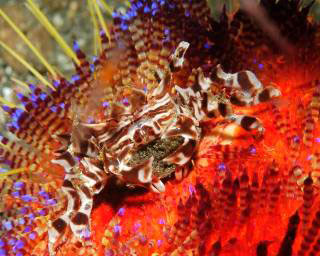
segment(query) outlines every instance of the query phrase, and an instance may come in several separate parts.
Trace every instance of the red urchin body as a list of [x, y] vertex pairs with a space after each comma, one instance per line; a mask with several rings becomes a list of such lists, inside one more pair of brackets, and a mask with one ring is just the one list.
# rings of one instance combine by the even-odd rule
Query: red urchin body
[[[242, 11], [237, 12], [229, 23], [227, 15], [222, 15], [220, 22], [214, 22], [209, 16], [205, 1], [186, 3], [173, 1], [161, 5], [136, 2], [126, 16], [115, 16], [111, 43], [98, 60], [95, 71], [90, 71], [82, 53], [79, 49], [75, 49], [82, 63], [78, 70], [78, 77], [71, 85], [61, 78], [56, 91], [45, 95], [38, 89], [33, 89], [33, 98], [21, 97], [27, 111], [5, 108], [14, 119], [9, 128], [16, 136], [30, 144], [40, 154], [33, 159], [32, 151], [4, 138], [1, 141], [12, 149], [3, 151], [3, 160], [13, 168], [26, 167], [34, 171], [33, 178], [28, 174], [21, 174], [1, 186], [9, 189], [5, 202], [8, 208], [22, 208], [23, 202], [29, 202], [26, 213], [4, 212], [7, 220], [2, 223], [7, 237], [1, 236], [4, 252], [10, 255], [21, 251], [26, 254], [47, 252], [47, 239], [45, 222], [40, 209], [48, 209], [47, 218], [52, 221], [60, 217], [67, 205], [65, 197], [54, 190], [62, 188], [63, 170], [51, 162], [59, 144], [51, 134], [72, 133], [71, 107], [73, 101], [84, 109], [80, 115], [80, 120], [93, 116], [100, 121], [104, 119], [101, 106], [93, 111], [89, 101], [106, 99], [91, 92], [97, 88], [106, 95], [116, 92], [120, 86], [142, 89], [146, 83], [151, 91], [158, 85], [157, 76], [153, 76], [153, 70], [170, 67], [170, 57], [180, 41], [189, 41], [190, 47], [186, 53], [186, 67], [174, 75], [172, 81], [182, 87], [189, 82], [187, 78], [193, 69], [203, 65], [204, 74], [217, 84], [214, 90], [222, 93], [223, 100], [229, 100], [234, 94], [233, 88], [222, 92], [222, 87], [228, 87], [212, 70], [220, 62], [229, 75], [247, 69], [254, 71], [264, 85], [272, 82], [281, 92], [281, 97], [255, 106], [240, 106], [235, 108], [233, 113], [258, 117], [265, 130], [262, 138], [257, 139], [252, 133], [237, 126], [232, 127], [221, 118], [208, 119], [203, 122], [200, 143], [192, 157], [196, 165], [183, 181], [168, 180], [165, 193], [154, 194], [144, 191], [128, 189], [121, 185], [105, 183], [105, 189], [93, 199], [95, 203], [91, 216], [91, 234], [78, 243], [70, 230], [59, 241], [58, 255], [82, 254], [103, 255], [185, 255], [306, 255], [317, 255], [318, 249], [319, 210], [317, 206], [319, 157], [318, 146], [319, 91], [318, 78], [317, 26], [308, 20], [308, 8], [299, 11], [299, 1], [284, 2], [262, 1], [261, 5], [274, 22], [295, 51], [283, 53], [274, 41], [269, 40], [253, 19]], [[35, 214], [36, 222], [28, 215], [25, 226], [32, 226], [31, 230], [22, 233], [16, 221], [31, 213]], [[42, 188], [31, 181], [42, 177], [55, 180]], [[111, 128], [119, 122], [108, 119]], [[249, 93], [252, 98], [259, 94], [255, 90]], [[17, 241], [9, 242], [16, 236], [24, 245]], [[22, 197], [23, 193], [39, 200]], [[133, 93], [124, 90], [121, 96]], [[53, 197], [58, 202], [54, 209], [50, 204], [55, 204]], [[20, 191], [19, 196], [13, 195], [14, 191]], [[276, 10], [282, 10], [281, 14], [276, 15]], [[44, 169], [51, 169], [42, 176]], [[20, 179], [25, 185], [16, 184]], [[166, 31], [166, 27], [171, 32], [169, 37]], [[221, 115], [228, 118], [233, 114]]]

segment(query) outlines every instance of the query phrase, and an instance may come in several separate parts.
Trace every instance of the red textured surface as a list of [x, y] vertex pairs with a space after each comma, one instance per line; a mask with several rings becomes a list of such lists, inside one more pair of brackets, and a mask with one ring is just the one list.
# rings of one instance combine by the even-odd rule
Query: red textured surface
[[[160, 195], [148, 193], [140, 196], [127, 197], [122, 206], [124, 210], [123, 214], [114, 213], [108, 205], [103, 204], [93, 211], [93, 219], [94, 240], [99, 244], [104, 234], [106, 229], [110, 231], [108, 236], [113, 236], [117, 242], [109, 244], [111, 248], [117, 248], [118, 242], [124, 243], [131, 239], [138, 233], [146, 238], [146, 241], [135, 240], [132, 244], [132, 248], [135, 248], [139, 255], [156, 255], [167, 252], [172, 251], [172, 246], [165, 241], [165, 226], [173, 226], [178, 218], [177, 206], [180, 198], [185, 202], [198, 182], [202, 183], [207, 190], [211, 193], [214, 187], [214, 183], [222, 174], [215, 168], [221, 161], [214, 158], [215, 152], [211, 145], [216, 143], [215, 133], [209, 133], [214, 129], [217, 119], [207, 123], [207, 135], [203, 140], [199, 149], [197, 165], [190, 175], [181, 182], [173, 181], [166, 182], [166, 192]], [[262, 211], [251, 215], [247, 224], [243, 225], [237, 220], [217, 229], [213, 228], [206, 240], [207, 253], [213, 244], [220, 239], [222, 246], [221, 255], [256, 255], [256, 246], [263, 240], [270, 240], [269, 255], [276, 255], [287, 228], [288, 220], [302, 204], [302, 200], [290, 200], [281, 195], [274, 212]], [[251, 114], [260, 113], [256, 115], [262, 120], [266, 130], [265, 136], [262, 141], [257, 141], [248, 133], [238, 128], [234, 138], [231, 143], [245, 148], [252, 144], [257, 148], [257, 156], [240, 159], [233, 159], [230, 169], [236, 167], [231, 171], [234, 178], [240, 174], [237, 167], [240, 164], [247, 169], [250, 181], [254, 172], [258, 172], [259, 182], [261, 186], [263, 171], [274, 161], [279, 165], [281, 175], [287, 175], [288, 148], [284, 138], [275, 127], [273, 121], [273, 114], [269, 103], [246, 109], [236, 109]], [[295, 122], [297, 105], [300, 101], [304, 104], [311, 96], [311, 88], [297, 88], [303, 83], [312, 80], [312, 75], [306, 76], [292, 69], [290, 73], [285, 74], [277, 81], [271, 81], [281, 89], [283, 96], [276, 103], [282, 114], [290, 112], [290, 122]], [[305, 169], [310, 169], [310, 161], [306, 158], [318, 145], [314, 144], [313, 148], [301, 150], [298, 164]], [[113, 215], [114, 220], [121, 228], [119, 235], [115, 235], [113, 224], [108, 224]], [[298, 249], [301, 242], [301, 236], [297, 236], [294, 246], [294, 251]], [[105, 247], [100, 244], [99, 255], [104, 255]], [[205, 154], [210, 155], [206, 160], [200, 157]], [[315, 136], [319, 135], [319, 129], [315, 129]], [[148, 246], [149, 242], [155, 243], [154, 247]], [[158, 240], [162, 241], [160, 246], [156, 244]], [[218, 141], [224, 140], [220, 137]]]

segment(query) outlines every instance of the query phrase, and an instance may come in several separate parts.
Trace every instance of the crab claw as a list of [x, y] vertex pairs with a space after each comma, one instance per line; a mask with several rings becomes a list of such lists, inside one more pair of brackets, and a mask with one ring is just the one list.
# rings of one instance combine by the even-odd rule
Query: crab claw
[[121, 169], [121, 177], [125, 182], [145, 187], [151, 190], [156, 193], [164, 192], [165, 191], [165, 187], [163, 183], [162, 183], [160, 179], [152, 175], [152, 165], [154, 158], [155, 157], [152, 157], [147, 160], [137, 165], [133, 166], [131, 166], [123, 165]]
[[130, 166], [123, 164], [120, 169], [120, 172], [122, 176], [122, 179], [129, 183], [136, 184], [144, 184], [151, 183], [152, 181], [152, 165], [154, 158], [152, 157], [147, 160], [139, 164], [134, 166]]

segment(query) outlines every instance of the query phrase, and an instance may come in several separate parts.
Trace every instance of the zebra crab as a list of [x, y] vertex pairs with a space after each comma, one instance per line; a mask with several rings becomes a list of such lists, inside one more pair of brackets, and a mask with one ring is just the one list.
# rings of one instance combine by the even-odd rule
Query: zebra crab
[[[161, 180], [166, 174], [157, 173], [153, 167], [155, 159], [152, 155], [146, 160], [133, 162], [132, 159], [140, 149], [158, 141], [173, 140], [178, 142], [170, 154], [162, 158], [162, 162], [172, 166], [177, 179], [184, 177], [192, 167], [193, 163], [192, 158], [196, 150], [201, 137], [201, 122], [206, 119], [221, 116], [226, 120], [237, 124], [248, 131], [255, 130], [262, 136], [264, 129], [262, 123], [256, 117], [234, 113], [231, 104], [242, 106], [255, 105], [269, 100], [274, 97], [280, 96], [280, 91], [272, 86], [265, 87], [251, 71], [241, 71], [237, 73], [225, 73], [218, 64], [209, 77], [205, 76], [201, 68], [193, 69], [188, 79], [187, 86], [182, 87], [175, 84], [172, 78], [174, 73], [181, 69], [185, 60], [185, 54], [189, 46], [188, 42], [181, 42], [171, 56], [169, 65], [164, 70], [156, 70], [155, 75], [159, 85], [147, 94], [142, 90], [132, 89], [131, 94], [128, 98], [129, 103], [128, 107], [117, 104], [111, 106], [105, 122], [101, 123], [78, 123], [71, 134], [62, 134], [57, 137], [64, 144], [56, 153], [56, 157], [52, 162], [61, 165], [66, 173], [61, 190], [67, 199], [67, 207], [63, 213], [51, 222], [49, 230], [49, 255], [54, 255], [59, 243], [68, 225], [74, 235], [79, 238], [85, 236], [86, 231], [90, 230], [90, 218], [93, 202], [93, 196], [103, 189], [110, 175], [114, 175], [127, 184], [134, 186], [143, 186], [155, 192], [165, 192], [165, 187]], [[232, 90], [230, 100], [222, 102], [218, 101], [211, 89], [218, 85], [219, 89], [228, 88]]]

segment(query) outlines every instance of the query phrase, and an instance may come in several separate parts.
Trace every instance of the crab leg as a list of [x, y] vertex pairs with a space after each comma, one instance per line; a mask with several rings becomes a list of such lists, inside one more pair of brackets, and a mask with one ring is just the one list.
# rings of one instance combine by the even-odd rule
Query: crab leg
[[[69, 170], [69, 174], [66, 174], [61, 190], [66, 197], [67, 206], [66, 209], [62, 215], [50, 223], [50, 227], [48, 232], [49, 240], [49, 251], [50, 255], [55, 255], [55, 252], [61, 242], [57, 243], [64, 234], [67, 228], [69, 227], [74, 235], [79, 239], [90, 235], [90, 218], [93, 202], [93, 196], [102, 190], [107, 180], [107, 176], [104, 170], [100, 169], [93, 160], [87, 158], [83, 158], [80, 163], [83, 165], [84, 169], [81, 174], [81, 176], [78, 175], [76, 170], [77, 166], [75, 165]], [[63, 163], [63, 166], [67, 166], [60, 160], [55, 160], [55, 163], [59, 164]]]
[[271, 99], [271, 98], [281, 96], [281, 92], [273, 86], [269, 86], [265, 87], [263, 85], [256, 76], [253, 72], [247, 70], [234, 73], [227, 73], [222, 70], [221, 65], [218, 65], [213, 73], [213, 82], [217, 82], [223, 85], [223, 87], [233, 89], [233, 91], [230, 100], [232, 104], [240, 106], [247, 106], [256, 105], [260, 103], [265, 102]]
[[[234, 112], [230, 101], [220, 102], [216, 99], [214, 97], [209, 89], [214, 82], [211, 79], [204, 77], [201, 69], [197, 69], [199, 73], [198, 80], [199, 87], [202, 93], [203, 100], [202, 101], [201, 109], [208, 118], [215, 118], [221, 116], [228, 120], [237, 124], [247, 131], [256, 130], [262, 135], [264, 132], [264, 128], [260, 120], [252, 116], [236, 114]], [[271, 96], [279, 96], [281, 92], [276, 89], [271, 87], [263, 88], [261, 83], [251, 71], [244, 71], [232, 74], [223, 72], [219, 64], [217, 67], [217, 72], [215, 82], [220, 82], [225, 87], [235, 88], [238, 96], [241, 95], [241, 99], [247, 102], [241, 105], [252, 104], [256, 104], [259, 98], [264, 98], [264, 100], [270, 99]], [[268, 90], [268, 96], [262, 97], [260, 93], [267, 94]], [[242, 78], [246, 76], [246, 79]]]
[[[104, 170], [98, 167], [100, 161], [91, 159], [83, 156], [88, 156], [93, 158], [97, 158], [98, 152], [95, 144], [93, 143], [80, 133], [79, 129], [75, 129], [72, 136], [64, 135], [57, 136], [57, 139], [61, 141], [63, 146], [56, 153], [56, 158], [51, 162], [60, 165], [64, 168], [66, 174], [61, 189], [62, 194], [66, 197], [66, 208], [62, 214], [50, 223], [50, 227], [48, 231], [49, 242], [48, 247], [50, 255], [55, 255], [57, 250], [63, 241], [63, 237], [67, 228], [70, 228], [75, 237], [81, 238], [89, 234], [90, 230], [90, 221], [89, 221], [93, 203], [93, 196], [101, 191], [107, 179], [107, 175]], [[81, 157], [78, 161], [75, 156]], [[82, 170], [78, 169], [82, 166]]]
[[157, 193], [166, 191], [164, 185], [161, 181], [161, 180], [156, 177], [152, 174], [152, 165], [154, 158], [152, 157], [147, 160], [139, 164], [133, 166], [129, 166], [127, 165], [123, 162], [120, 163], [119, 168], [120, 173], [119, 178], [126, 182], [126, 183], [138, 185], [148, 188]]
[[193, 119], [183, 115], [180, 115], [177, 122], [170, 128], [166, 132], [163, 137], [164, 138], [179, 136], [183, 137], [184, 141], [172, 154], [163, 159], [163, 161], [174, 164], [178, 166], [176, 173], [176, 177], [178, 180], [182, 179], [182, 176], [186, 176], [190, 168], [186, 165], [191, 159], [197, 147], [198, 135], [196, 124]]
[[235, 123], [240, 126], [247, 131], [257, 130], [260, 134], [264, 134], [264, 128], [261, 122], [258, 118], [251, 116], [239, 114], [235, 114], [233, 111], [232, 106], [229, 102], [224, 103], [220, 103], [215, 102], [208, 104], [208, 106], [206, 112], [207, 112], [209, 117], [219, 117], [220, 115], [226, 119], [227, 120]]

